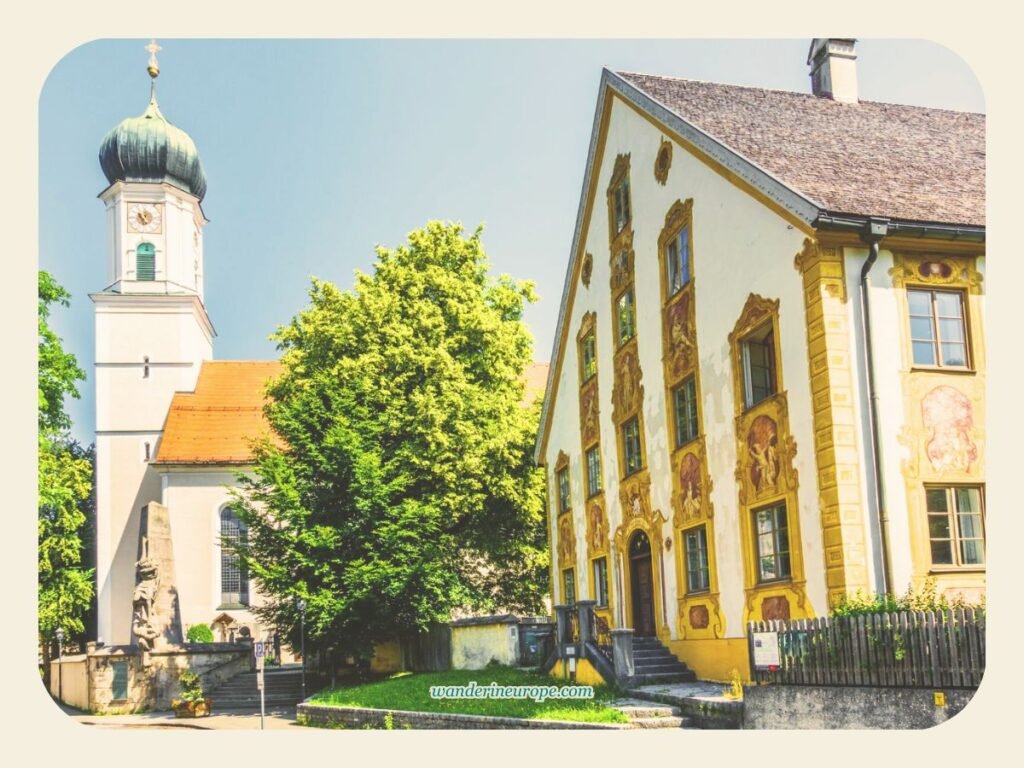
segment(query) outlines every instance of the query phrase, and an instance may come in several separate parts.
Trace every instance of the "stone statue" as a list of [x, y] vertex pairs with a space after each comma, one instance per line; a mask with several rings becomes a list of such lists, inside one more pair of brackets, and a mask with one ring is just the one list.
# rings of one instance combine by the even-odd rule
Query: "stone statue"
[[155, 640], [161, 633], [153, 626], [154, 610], [154, 604], [159, 584], [158, 579], [158, 567], [156, 563], [145, 555], [136, 564], [136, 583], [132, 600], [133, 609], [132, 626], [132, 631], [135, 636], [138, 647], [144, 651], [152, 650]]

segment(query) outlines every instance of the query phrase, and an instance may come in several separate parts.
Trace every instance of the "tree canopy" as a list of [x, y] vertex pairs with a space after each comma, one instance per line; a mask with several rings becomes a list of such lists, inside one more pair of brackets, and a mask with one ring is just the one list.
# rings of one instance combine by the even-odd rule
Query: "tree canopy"
[[87, 528], [88, 513], [92, 506], [93, 474], [92, 450], [81, 446], [68, 435], [71, 421], [64, 409], [65, 397], [79, 397], [77, 383], [85, 378], [73, 355], [64, 351], [60, 338], [48, 327], [52, 306], [68, 306], [70, 296], [47, 272], [40, 272], [38, 287], [38, 478], [39, 500], [38, 529], [38, 630], [45, 661], [48, 657], [49, 643], [58, 627], [63, 629], [69, 638], [84, 635], [86, 630], [83, 619], [90, 607], [93, 592], [92, 569], [83, 568], [83, 530]]
[[314, 278], [308, 307], [275, 334], [285, 371], [269, 388], [268, 420], [279, 439], [259, 444], [254, 474], [242, 478], [238, 510], [249, 530], [240, 554], [269, 603], [258, 612], [277, 627], [294, 627], [289, 639], [298, 646], [296, 599], [306, 601], [307, 644], [344, 655], [366, 655], [374, 643], [450, 618], [453, 609], [537, 611], [548, 584], [543, 477], [531, 460], [540, 402], [524, 405], [523, 374], [532, 357], [532, 338], [521, 321], [524, 304], [535, 299], [531, 283], [490, 277], [479, 229], [468, 238], [460, 225], [431, 222], [393, 251], [379, 246], [373, 274], [358, 273], [352, 291]]

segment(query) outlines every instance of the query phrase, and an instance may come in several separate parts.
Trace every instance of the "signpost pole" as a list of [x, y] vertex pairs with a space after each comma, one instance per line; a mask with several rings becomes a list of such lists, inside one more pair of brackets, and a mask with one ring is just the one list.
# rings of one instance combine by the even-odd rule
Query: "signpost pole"
[[256, 655], [257, 667], [257, 684], [260, 696], [260, 704], [261, 730], [265, 729], [265, 692], [264, 669], [264, 642], [255, 642], [253, 645]]

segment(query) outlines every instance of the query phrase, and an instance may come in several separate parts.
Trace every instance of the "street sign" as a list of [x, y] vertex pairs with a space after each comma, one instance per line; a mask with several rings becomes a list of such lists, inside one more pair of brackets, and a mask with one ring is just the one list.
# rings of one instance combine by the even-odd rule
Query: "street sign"
[[258, 641], [253, 643], [254, 654], [257, 659], [263, 658], [266, 654], [267, 649], [266, 646], [270, 644], [260, 641]]

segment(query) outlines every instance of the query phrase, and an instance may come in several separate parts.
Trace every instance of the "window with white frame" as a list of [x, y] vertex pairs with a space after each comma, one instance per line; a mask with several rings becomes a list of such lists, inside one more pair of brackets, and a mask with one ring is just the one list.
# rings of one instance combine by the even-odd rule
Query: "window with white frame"
[[983, 499], [982, 489], [978, 486], [951, 486], [947, 487], [927, 487], [925, 491], [928, 516], [931, 559], [933, 566], [966, 567], [984, 566], [985, 561], [985, 545]]

